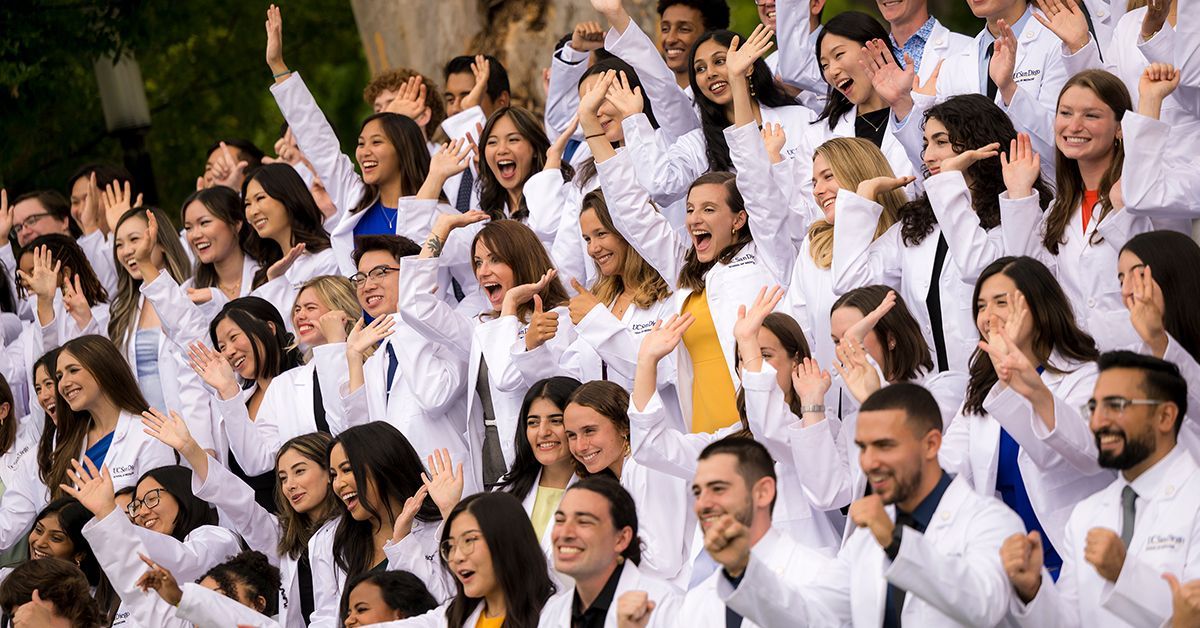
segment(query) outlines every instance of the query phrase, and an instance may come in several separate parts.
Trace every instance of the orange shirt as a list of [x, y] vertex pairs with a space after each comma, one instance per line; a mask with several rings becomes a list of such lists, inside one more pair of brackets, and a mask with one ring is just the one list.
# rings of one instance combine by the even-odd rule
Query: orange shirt
[[1085, 190], [1081, 206], [1082, 216], [1083, 231], [1086, 235], [1095, 206], [1099, 203], [1099, 190]]

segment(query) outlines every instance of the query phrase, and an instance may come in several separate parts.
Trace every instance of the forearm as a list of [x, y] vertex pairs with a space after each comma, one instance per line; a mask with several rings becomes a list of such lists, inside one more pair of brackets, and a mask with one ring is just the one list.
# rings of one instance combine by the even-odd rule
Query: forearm
[[631, 401], [635, 409], [643, 412], [657, 390], [657, 360], [645, 358], [640, 358], [636, 367]]

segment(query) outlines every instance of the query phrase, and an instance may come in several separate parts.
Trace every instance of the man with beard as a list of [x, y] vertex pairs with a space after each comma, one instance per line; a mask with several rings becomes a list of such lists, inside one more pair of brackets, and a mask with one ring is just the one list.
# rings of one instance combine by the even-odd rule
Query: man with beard
[[1012, 616], [1025, 626], [1161, 626], [1170, 616], [1173, 590], [1160, 578], [1169, 572], [1182, 582], [1200, 576], [1200, 469], [1185, 449], [1176, 446], [1179, 429], [1187, 411], [1187, 384], [1174, 364], [1153, 357], [1125, 351], [1102, 354], [1098, 362], [1100, 373], [1085, 409], [1099, 450], [1098, 459], [1100, 466], [1120, 471], [1115, 482], [1077, 504], [1065, 528], [1066, 547], [1060, 548], [1064, 565], [1058, 583], [1043, 587], [1048, 578], [1042, 566], [1042, 547], [1036, 533], [1012, 535], [1005, 543], [1000, 553], [1014, 590]]
[[850, 505], [849, 517], [857, 527], [837, 557], [802, 587], [770, 569], [764, 560], [750, 551], [750, 530], [740, 525], [711, 526], [705, 536], [706, 548], [724, 568], [717, 590], [730, 609], [761, 626], [825, 625], [882, 626], [996, 626], [1007, 614], [1010, 591], [998, 553], [1004, 539], [1023, 529], [1019, 517], [994, 498], [978, 496], [964, 479], [954, 479], [941, 469], [937, 460], [942, 437], [942, 416], [933, 395], [917, 384], [900, 383], [881, 388], [861, 405], [854, 437], [872, 493]]
[[[751, 554], [771, 571], [795, 586], [806, 586], [815, 579], [830, 561], [827, 557], [794, 541], [772, 527], [772, 517], [776, 496], [776, 477], [773, 460], [764, 445], [750, 438], [731, 436], [709, 444], [701, 453], [692, 485], [695, 513], [705, 536], [723, 539], [732, 536], [744, 539], [748, 549], [734, 558], [733, 573], [744, 573]], [[688, 626], [692, 628], [726, 628], [730, 627], [755, 628], [755, 624], [725, 605], [718, 591], [721, 579], [733, 579], [729, 569], [718, 569], [687, 593], [673, 625]], [[630, 591], [620, 597], [625, 621], [648, 614], [649, 597], [642, 591]]]

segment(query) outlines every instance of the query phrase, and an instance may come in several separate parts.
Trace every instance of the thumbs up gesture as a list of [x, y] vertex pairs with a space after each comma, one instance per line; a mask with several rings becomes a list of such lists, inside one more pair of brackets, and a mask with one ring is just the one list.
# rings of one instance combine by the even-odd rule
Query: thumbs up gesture
[[558, 318], [559, 314], [554, 311], [544, 312], [542, 300], [540, 295], [536, 294], [533, 296], [534, 308], [530, 323], [525, 336], [526, 351], [535, 349], [554, 337], [557, 333], [559, 323]]
[[1176, 628], [1195, 626], [1200, 622], [1200, 580], [1192, 580], [1181, 584], [1175, 575], [1166, 572], [1162, 577], [1166, 580], [1172, 591], [1173, 605], [1173, 617], [1170, 625]]
[[578, 294], [569, 301], [569, 312], [572, 323], [577, 325], [592, 309], [601, 304], [600, 300], [576, 279], [572, 277], [571, 282], [572, 287]]

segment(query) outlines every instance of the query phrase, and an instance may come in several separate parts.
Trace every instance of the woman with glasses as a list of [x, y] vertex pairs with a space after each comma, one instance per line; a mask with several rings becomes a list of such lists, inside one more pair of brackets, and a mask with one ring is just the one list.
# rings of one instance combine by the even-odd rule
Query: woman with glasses
[[978, 494], [997, 495], [1021, 517], [1027, 529], [1041, 533], [1047, 570], [1056, 578], [1062, 562], [1054, 547], [1064, 544], [1064, 526], [1075, 504], [1110, 482], [1113, 474], [1099, 468], [1096, 441], [1088, 426], [1089, 416], [1079, 413], [1083, 402], [1091, 397], [1097, 373], [1097, 349], [1092, 337], [1080, 329], [1063, 289], [1044, 265], [1030, 257], [1004, 257], [987, 266], [974, 286], [974, 312], [981, 342], [972, 359], [964, 406], [947, 428], [940, 454], [943, 467], [970, 480]]

